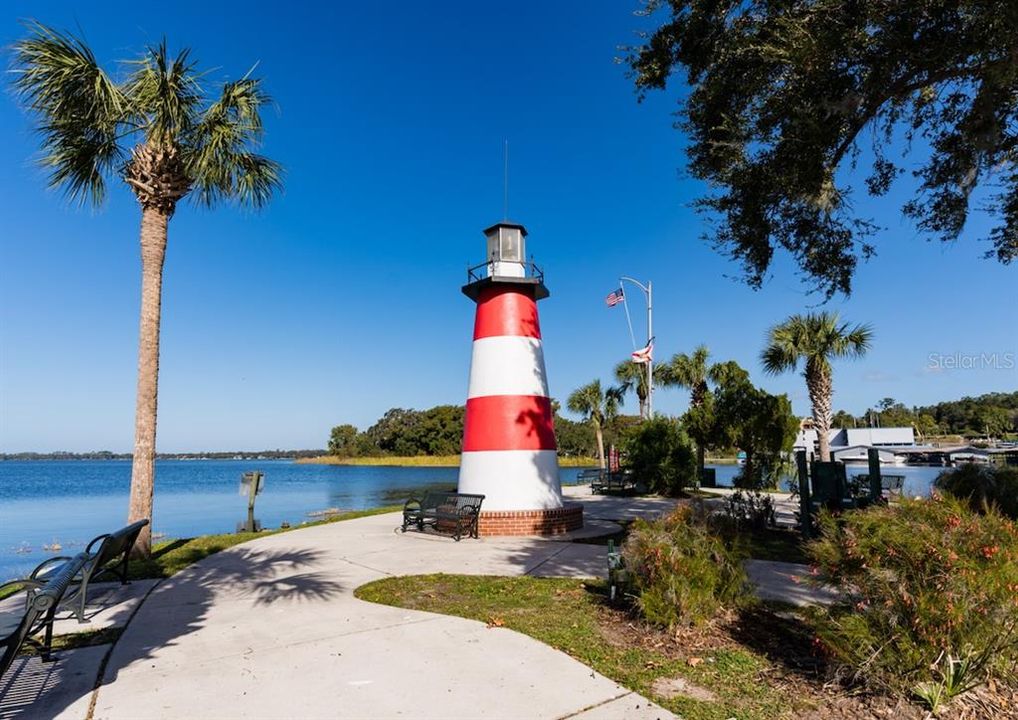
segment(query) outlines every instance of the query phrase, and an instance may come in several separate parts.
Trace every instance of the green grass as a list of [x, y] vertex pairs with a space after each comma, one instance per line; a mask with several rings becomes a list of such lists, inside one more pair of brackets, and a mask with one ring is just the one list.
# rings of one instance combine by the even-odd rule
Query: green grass
[[[773, 669], [768, 659], [744, 647], [703, 650], [702, 662], [693, 666], [650, 645], [625, 641], [603, 619], [611, 611], [604, 607], [604, 584], [599, 581], [521, 577], [514, 578], [441, 574], [383, 579], [363, 586], [354, 593], [360, 599], [384, 604], [464, 617], [521, 632], [564, 652], [628, 688], [649, 697], [687, 720], [761, 720], [794, 715], [795, 700], [767, 684], [766, 677]], [[655, 696], [651, 688], [656, 679], [680, 676], [716, 694], [716, 702], [704, 702], [682, 697], [670, 699]]]
[[[335, 515], [323, 520], [306, 523], [286, 529], [267, 530], [257, 533], [237, 533], [199, 536], [194, 538], [165, 541], [154, 546], [151, 557], [146, 559], [133, 559], [129, 562], [128, 577], [135, 580], [168, 578], [194, 563], [230, 547], [259, 538], [314, 526], [396, 511], [402, 509], [400, 505], [347, 512]], [[116, 642], [123, 628], [108, 628], [54, 637], [52, 650], [63, 650]], [[14, 586], [0, 593], [0, 600], [21, 590], [19, 586]], [[37, 654], [37, 649], [26, 643], [22, 648], [21, 654]]]
[[151, 557], [147, 559], [134, 559], [129, 564], [129, 577], [133, 579], [160, 578], [169, 577], [196, 562], [230, 547], [259, 538], [314, 526], [396, 511], [401, 509], [403, 505], [393, 505], [373, 509], [353, 511], [338, 514], [323, 520], [306, 523], [286, 529], [265, 530], [257, 533], [235, 533], [199, 536], [194, 538], [165, 541], [154, 546]]
[[[52, 651], [55, 652], [99, 645], [115, 643], [123, 633], [124, 628], [112, 627], [95, 630], [90, 630], [82, 632], [56, 636], [52, 640]], [[30, 643], [25, 643], [21, 648], [19, 654], [33, 656], [41, 654], [40, 648]]]

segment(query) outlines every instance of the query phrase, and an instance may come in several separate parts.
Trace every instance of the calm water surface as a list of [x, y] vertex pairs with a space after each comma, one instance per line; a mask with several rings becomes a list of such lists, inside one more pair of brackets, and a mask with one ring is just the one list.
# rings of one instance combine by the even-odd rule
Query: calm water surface
[[[168, 538], [234, 531], [246, 514], [246, 498], [238, 493], [241, 473], [258, 469], [266, 474], [266, 488], [257, 500], [256, 516], [267, 529], [286, 521], [293, 525], [309, 519], [308, 513], [329, 508], [362, 509], [403, 502], [408, 495], [429, 485], [456, 485], [458, 468], [299, 465], [289, 461], [157, 461], [153, 532]], [[96, 535], [121, 527], [126, 521], [131, 461], [4, 461], [0, 463], [0, 581], [22, 576], [47, 557], [77, 553]], [[925, 494], [940, 468], [904, 467], [886, 471], [906, 475], [906, 493]], [[716, 466], [718, 485], [730, 485], [738, 466]], [[579, 469], [563, 468], [562, 483], [574, 483]], [[53, 544], [62, 546], [61, 551], [47, 551], [42, 546]], [[867, 471], [861, 465], [848, 473]]]

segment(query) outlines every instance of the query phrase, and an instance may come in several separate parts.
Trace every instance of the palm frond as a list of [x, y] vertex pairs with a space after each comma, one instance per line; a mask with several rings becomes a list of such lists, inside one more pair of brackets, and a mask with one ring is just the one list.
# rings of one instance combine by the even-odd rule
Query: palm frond
[[190, 135], [184, 157], [196, 190], [196, 200], [201, 204], [210, 206], [227, 199], [234, 199], [243, 204], [259, 208], [266, 204], [282, 186], [282, 167], [278, 163], [250, 150], [261, 140], [263, 132], [261, 109], [272, 101], [261, 88], [259, 80], [245, 77], [241, 80], [225, 84], [219, 98], [206, 109]]
[[189, 49], [182, 49], [175, 57], [171, 58], [164, 39], [158, 46], [149, 47], [142, 57], [128, 63], [133, 69], [124, 86], [125, 94], [131, 99], [132, 111], [148, 142], [156, 146], [180, 145], [192, 130], [197, 120], [203, 96], [195, 63], [191, 61]]
[[778, 374], [795, 368], [800, 360], [818, 367], [828, 367], [830, 359], [836, 357], [861, 357], [869, 349], [873, 330], [867, 325], [858, 325], [853, 328], [846, 323], [840, 323], [837, 313], [823, 313], [791, 316], [784, 322], [771, 328], [768, 333], [766, 346], [761, 354], [761, 362], [765, 371], [770, 374]]
[[571, 393], [567, 401], [567, 406], [570, 411], [577, 413], [596, 423], [600, 423], [603, 418], [603, 408], [604, 396], [599, 380], [594, 380]]
[[604, 397], [603, 418], [606, 420], [614, 419], [618, 414], [620, 409], [624, 404], [624, 399], [625, 391], [620, 387], [609, 387], [605, 392]]
[[42, 138], [40, 164], [49, 170], [49, 185], [63, 188], [74, 202], [100, 204], [106, 195], [106, 176], [114, 172], [124, 156], [119, 140], [120, 129], [128, 119], [128, 101], [122, 90], [100, 67], [94, 55], [83, 41], [34, 21], [27, 23], [30, 36], [14, 45], [14, 91], [29, 110], [41, 116], [38, 131]]

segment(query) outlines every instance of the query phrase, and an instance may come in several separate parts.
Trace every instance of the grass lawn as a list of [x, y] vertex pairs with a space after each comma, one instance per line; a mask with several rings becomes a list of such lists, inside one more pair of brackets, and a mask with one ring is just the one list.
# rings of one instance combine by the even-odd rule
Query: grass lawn
[[167, 541], [154, 545], [151, 558], [146, 559], [134, 559], [129, 564], [129, 577], [133, 579], [160, 578], [169, 577], [190, 565], [227, 548], [258, 538], [309, 527], [401, 510], [403, 505], [393, 505], [373, 509], [353, 511], [337, 514], [323, 520], [306, 523], [285, 529], [264, 530], [257, 533], [234, 533], [200, 536], [193, 538]]
[[[645, 626], [628, 613], [606, 605], [604, 583], [591, 580], [488, 577], [439, 574], [385, 579], [358, 588], [355, 596], [367, 601], [476, 619], [494, 627], [504, 627], [526, 634], [570, 655], [617, 682], [650, 698], [688, 720], [761, 720], [794, 715], [793, 711], [809, 706], [803, 698], [789, 697], [785, 688], [762, 680], [775, 672], [771, 662], [761, 653], [733, 643], [696, 647], [696, 643], [677, 643], [674, 636]], [[715, 696], [709, 701], [679, 696], [668, 699], [655, 691], [655, 682], [678, 677]]]
[[[192, 538], [165, 541], [154, 545], [151, 557], [146, 559], [132, 559], [129, 563], [127, 576], [131, 579], [156, 579], [170, 577], [190, 565], [227, 548], [258, 538], [309, 527], [401, 510], [403, 505], [377, 508], [340, 513], [323, 520], [306, 523], [285, 529], [264, 530], [257, 533], [234, 533], [199, 536]], [[108, 630], [89, 631], [68, 636], [71, 640], [54, 640], [54, 649], [91, 645], [114, 641], [120, 635], [110, 636]], [[0, 599], [17, 593], [21, 587], [13, 586], [0, 593]], [[69, 641], [77, 644], [67, 645]]]

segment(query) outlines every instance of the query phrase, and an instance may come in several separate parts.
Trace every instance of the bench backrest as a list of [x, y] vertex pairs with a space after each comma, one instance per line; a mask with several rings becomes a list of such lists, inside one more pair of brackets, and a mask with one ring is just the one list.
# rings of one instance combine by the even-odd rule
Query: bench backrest
[[29, 635], [38, 630], [40, 623], [52, 620], [52, 616], [71, 583], [87, 560], [86, 554], [79, 554], [58, 569], [42, 588], [28, 599], [24, 616], [14, 631], [5, 638], [0, 638], [6, 648], [0, 662], [0, 677], [13, 662], [21, 646]]
[[903, 489], [905, 477], [904, 475], [881, 475], [882, 488], [883, 490], [892, 491], [899, 491]]
[[[150, 522], [146, 519], [136, 522], [112, 533], [94, 538], [86, 550], [94, 557], [93, 566], [98, 570], [111, 561], [121, 558], [131, 551], [141, 531]], [[101, 542], [97, 550], [93, 550], [93, 546]]]
[[480, 494], [464, 494], [453, 492], [440, 492], [430, 491], [425, 496], [421, 503], [421, 509], [432, 510], [441, 507], [455, 507], [457, 512], [467, 507], [471, 507], [478, 511], [485, 496]]
[[814, 501], [824, 504], [831, 503], [839, 506], [847, 491], [847, 486], [845, 468], [843, 464], [838, 462], [818, 462], [813, 462], [811, 477], [811, 494]]

